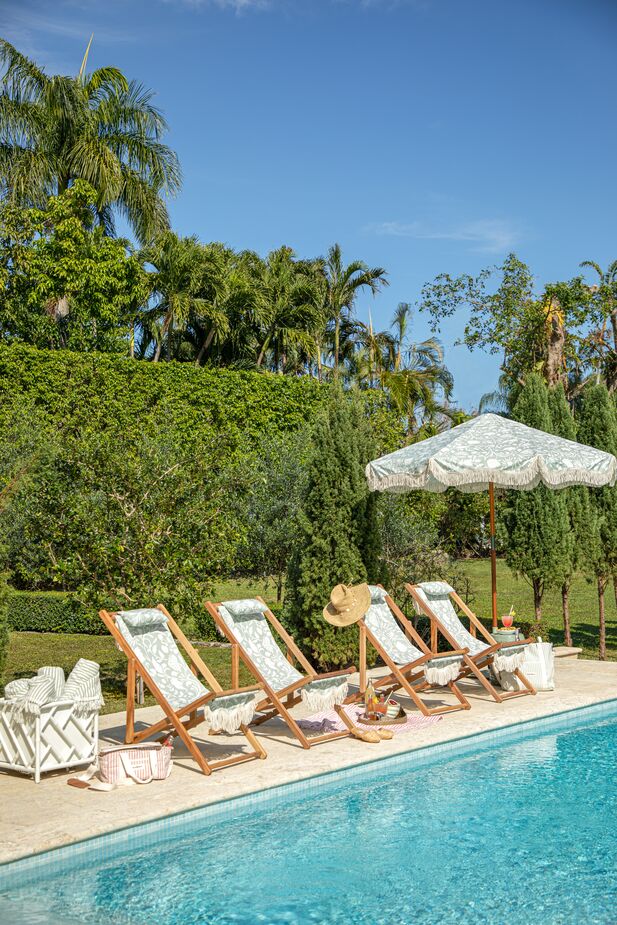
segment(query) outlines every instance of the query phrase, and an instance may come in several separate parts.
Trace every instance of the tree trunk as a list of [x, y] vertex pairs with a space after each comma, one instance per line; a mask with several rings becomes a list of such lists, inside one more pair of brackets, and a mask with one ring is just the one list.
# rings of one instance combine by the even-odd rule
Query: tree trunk
[[212, 342], [214, 335], [214, 327], [213, 325], [204, 341], [201, 347], [195, 362], [195, 366], [200, 366], [202, 361], [210, 346]]
[[277, 588], [276, 595], [277, 603], [281, 604], [280, 603], [282, 599], [283, 583], [283, 574], [282, 572], [278, 574], [277, 581]]
[[540, 623], [542, 616], [542, 607], [543, 589], [541, 580], [537, 579], [533, 579], [533, 586], [534, 608], [536, 623]]
[[335, 323], [334, 355], [334, 378], [338, 378], [339, 362], [339, 353], [340, 331], [340, 320], [337, 316]]
[[565, 331], [561, 317], [561, 312], [558, 299], [552, 298], [549, 308], [549, 324], [547, 348], [547, 356], [546, 377], [548, 386], [553, 387], [563, 381], [565, 365], [564, 361], [565, 349]]
[[599, 647], [598, 656], [600, 660], [606, 660], [606, 629], [605, 606], [605, 591], [607, 580], [604, 576], [598, 576], [597, 581], [598, 600], [599, 610]]
[[564, 645], [570, 647], [572, 646], [572, 640], [570, 623], [569, 600], [569, 593], [570, 587], [569, 582], [564, 582], [561, 589], [563, 618], [564, 634]]
[[161, 334], [161, 339], [157, 345], [154, 357], [154, 362], [159, 362], [162, 350], [163, 342], [168, 331], [170, 324], [170, 318], [168, 314], [165, 318]]

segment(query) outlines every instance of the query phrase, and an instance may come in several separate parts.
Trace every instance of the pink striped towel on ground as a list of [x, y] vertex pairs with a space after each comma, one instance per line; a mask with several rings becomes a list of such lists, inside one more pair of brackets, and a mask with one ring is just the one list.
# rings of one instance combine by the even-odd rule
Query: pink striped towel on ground
[[[334, 709], [312, 715], [306, 719], [298, 720], [298, 723], [304, 732], [315, 733], [313, 734], [341, 731], [346, 728]], [[394, 735], [421, 729], [439, 722], [443, 717], [439, 715], [433, 716], [424, 716], [419, 713], [407, 713], [406, 723], [394, 724], [384, 724], [384, 728], [391, 729]], [[349, 717], [362, 729], [375, 728], [357, 722], [358, 718], [364, 711], [364, 704], [350, 704], [343, 708]]]

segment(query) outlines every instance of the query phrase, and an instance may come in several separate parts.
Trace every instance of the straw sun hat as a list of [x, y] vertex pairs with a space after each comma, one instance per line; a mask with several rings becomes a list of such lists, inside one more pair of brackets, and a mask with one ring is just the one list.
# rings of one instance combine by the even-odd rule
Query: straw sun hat
[[369, 609], [371, 602], [371, 595], [367, 583], [351, 586], [339, 584], [332, 589], [329, 602], [323, 611], [324, 620], [333, 625], [341, 627], [350, 625], [358, 621]]

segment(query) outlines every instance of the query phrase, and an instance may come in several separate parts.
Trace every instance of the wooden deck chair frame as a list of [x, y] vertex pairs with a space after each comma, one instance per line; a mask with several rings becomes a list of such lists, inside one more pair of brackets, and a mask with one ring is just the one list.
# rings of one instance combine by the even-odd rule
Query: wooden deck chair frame
[[[98, 613], [116, 643], [128, 659], [126, 726], [125, 740], [127, 744], [140, 742], [159, 733], [163, 739], [164, 734], [175, 731], [184, 744], [202, 772], [208, 775], [217, 769], [256, 759], [266, 759], [267, 753], [254, 734], [246, 725], [242, 724], [239, 728], [253, 749], [249, 752], [217, 761], [207, 761], [201, 750], [188, 731], [205, 721], [198, 716], [198, 710], [220, 696], [262, 690], [261, 684], [228, 690], [223, 689], [165, 607], [160, 604], [156, 606], [167, 618], [167, 624], [172, 634], [189, 657], [189, 667], [196, 677], [202, 676], [211, 689], [209, 693], [178, 710], [172, 707], [116, 625], [116, 613], [102, 610]], [[166, 715], [163, 719], [138, 732], [134, 730], [135, 716], [135, 687], [138, 674]]]
[[[373, 686], [377, 689], [394, 685], [396, 690], [403, 689], [423, 715], [427, 716], [449, 712], [470, 709], [471, 705], [459, 689], [455, 681], [446, 685], [458, 700], [458, 704], [430, 708], [422, 700], [419, 693], [435, 686], [424, 679], [422, 666], [436, 656], [435, 651], [431, 651], [390, 595], [386, 592], [385, 601], [401, 626], [408, 640], [419, 648], [424, 654], [419, 658], [402, 666], [397, 665], [386, 652], [378, 639], [366, 625], [364, 617], [358, 622], [359, 630], [359, 650], [360, 698], [365, 693], [367, 682], [367, 672], [366, 651], [367, 641], [373, 647], [390, 671], [388, 675], [372, 679]], [[464, 656], [468, 649], [453, 649], [452, 651], [439, 653], [440, 656]]]
[[[524, 686], [524, 689], [505, 693], [500, 693], [483, 673], [483, 669], [490, 667], [497, 652], [509, 648], [531, 643], [531, 639], [516, 642], [497, 643], [482, 623], [455, 591], [451, 591], [450, 598], [469, 619], [469, 632], [476, 638], [479, 632], [483, 640], [487, 642], [488, 648], [473, 656], [469, 654], [464, 655], [464, 668], [460, 677], [475, 677], [495, 701], [499, 703], [516, 697], [536, 694], [536, 690], [531, 683], [518, 668], [513, 672]], [[430, 606], [424, 601], [414, 585], [406, 583], [405, 588], [421, 610], [430, 620], [431, 628], [430, 647], [436, 650], [439, 634], [451, 645], [457, 645], [456, 641], [439, 619]]]
[[296, 661], [304, 670], [308, 676], [280, 690], [273, 689], [218, 612], [221, 603], [206, 602], [205, 607], [219, 629], [227, 638], [232, 646], [232, 684], [237, 684], [239, 680], [239, 666], [241, 660], [259, 683], [263, 686], [266, 696], [257, 706], [257, 710], [264, 714], [253, 721], [252, 725], [260, 725], [278, 714], [286, 723], [303, 748], [307, 749], [317, 744], [357, 733], [356, 727], [340, 705], [334, 707], [342, 722], [347, 726], [347, 730], [307, 737], [289, 711], [295, 705], [301, 701], [300, 691], [302, 687], [313, 681], [350, 674], [356, 671], [355, 666], [342, 670], [318, 674], [261, 597], [255, 597], [265, 607], [264, 615], [285, 645], [287, 660], [293, 665]]

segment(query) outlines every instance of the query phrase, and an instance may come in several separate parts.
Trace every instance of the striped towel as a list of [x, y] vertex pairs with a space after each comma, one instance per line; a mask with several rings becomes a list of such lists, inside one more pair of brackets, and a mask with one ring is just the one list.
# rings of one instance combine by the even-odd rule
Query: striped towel
[[64, 687], [63, 699], [75, 701], [80, 711], [87, 712], [93, 708], [98, 708], [104, 704], [99, 676], [100, 666], [96, 662], [81, 658], [76, 664], [70, 674]]
[[23, 700], [27, 695], [30, 684], [30, 678], [20, 678], [7, 683], [4, 692], [4, 697], [6, 700], [13, 701]]
[[53, 666], [44, 666], [38, 669], [37, 676], [51, 678], [54, 683], [54, 700], [62, 700], [63, 698], [65, 687], [65, 677], [63, 669], [61, 667]]

